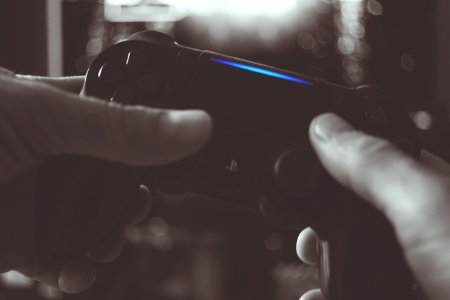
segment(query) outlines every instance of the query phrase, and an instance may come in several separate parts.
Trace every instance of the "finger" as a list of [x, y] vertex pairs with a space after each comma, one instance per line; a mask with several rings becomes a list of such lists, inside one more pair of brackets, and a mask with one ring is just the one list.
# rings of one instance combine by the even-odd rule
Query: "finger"
[[111, 239], [111, 236], [117, 236], [117, 232], [122, 232], [128, 226], [136, 224], [145, 219], [149, 213], [151, 204], [150, 199], [150, 194], [148, 190], [145, 186], [140, 186], [135, 192], [132, 197], [122, 193], [122, 190], [118, 191], [111, 189], [105, 190], [103, 194], [107, 201], [103, 201], [101, 208], [96, 216], [88, 226], [89, 230], [82, 235], [82, 239], [86, 241], [86, 246], [88, 249], [103, 248], [102, 246], [106, 240]]
[[82, 292], [86, 290], [91, 287], [94, 283], [97, 275], [97, 268], [95, 263], [91, 260], [86, 257], [80, 257], [69, 261], [64, 264], [59, 274], [58, 279], [58, 285], [61, 290], [65, 292], [70, 294], [74, 294]]
[[318, 239], [316, 234], [312, 228], [306, 228], [299, 234], [296, 245], [296, 249], [298, 257], [304, 262], [310, 265], [317, 265], [318, 261], [318, 254], [317, 245]]
[[0, 78], [0, 84], [4, 86], [0, 103], [0, 123], [2, 130], [6, 135], [4, 143], [15, 147], [14, 155], [21, 159], [9, 160], [2, 170], [4, 173], [12, 170], [16, 172], [29, 167], [46, 156], [53, 154], [80, 154], [135, 165], [159, 165], [178, 160], [195, 152], [205, 144], [212, 131], [211, 118], [203, 111], [173, 111], [149, 108], [141, 106], [124, 106], [90, 98], [83, 98], [30, 81], [14, 79], [4, 83]]
[[17, 268], [18, 271], [27, 276], [41, 282], [45, 283], [61, 290], [64, 292], [72, 294], [81, 292], [92, 286], [96, 278], [97, 272], [97, 268], [94, 262], [86, 257], [80, 257], [69, 259], [65, 259], [57, 258], [45, 252], [37, 252], [33, 258], [25, 264]]
[[78, 94], [81, 92], [82, 87], [84, 83], [85, 76], [79, 76], [57, 77], [48, 77], [38, 76], [24, 75], [16, 74], [17, 79], [18, 78], [35, 81], [35, 82], [47, 84], [60, 89]]
[[449, 220], [450, 212], [450, 176], [444, 176], [439, 172], [409, 157], [388, 142], [365, 134], [356, 130], [335, 115], [327, 114], [318, 117], [313, 122], [310, 129], [310, 136], [312, 143], [325, 167], [337, 181], [350, 188], [385, 214], [392, 223], [409, 261], [418, 280], [422, 283], [425, 290], [431, 295], [449, 295], [446, 281], [449, 277], [441, 275], [447, 274], [450, 267], [450, 260], [447, 252], [450, 245], [450, 224]]
[[13, 71], [0, 67], [0, 76], [4, 76], [11, 77], [15, 75]]
[[315, 289], [307, 292], [301, 296], [300, 300], [324, 300], [324, 298], [322, 295], [321, 291], [319, 289]]
[[117, 258], [122, 252], [125, 246], [124, 231], [120, 231], [113, 234], [104, 240], [99, 242], [93, 247], [89, 251], [89, 257], [98, 262], [107, 263], [105, 262], [110, 262]]
[[138, 190], [135, 201], [128, 211], [125, 215], [122, 222], [121, 227], [125, 228], [126, 226], [135, 225], [145, 220], [149, 214], [151, 209], [152, 201], [151, 193], [147, 187], [143, 185], [141, 185]]
[[367, 135], [354, 129], [340, 118], [331, 114], [326, 114], [315, 119], [311, 126], [310, 134], [312, 143], [326, 169], [342, 184], [350, 188], [381, 210], [396, 225], [404, 227], [418, 216], [422, 216], [433, 207], [433, 214], [440, 208], [450, 209], [446, 199], [448, 192], [446, 188], [447, 181], [436, 172], [406, 155], [387, 141]]

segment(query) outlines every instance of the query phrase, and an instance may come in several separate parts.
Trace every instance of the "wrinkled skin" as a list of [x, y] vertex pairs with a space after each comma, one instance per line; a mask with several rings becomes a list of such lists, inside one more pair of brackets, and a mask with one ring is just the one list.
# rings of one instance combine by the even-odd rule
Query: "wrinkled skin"
[[[48, 158], [61, 154], [84, 155], [127, 164], [145, 166], [158, 165], [175, 161], [195, 152], [205, 144], [211, 132], [211, 120], [206, 113], [199, 111], [188, 111], [184, 112], [152, 109], [139, 106], [125, 106], [96, 99], [78, 96], [84, 77], [60, 78], [47, 78], [15, 75], [0, 68], [0, 266], [0, 272], [15, 269], [31, 277], [56, 287], [68, 293], [78, 293], [90, 287], [95, 279], [98, 262], [110, 262], [119, 255], [124, 245], [123, 231], [126, 226], [136, 224], [146, 217], [150, 209], [150, 195], [147, 187], [141, 186], [130, 199], [108, 199], [108, 205], [114, 206], [127, 201], [127, 210], [122, 213], [120, 219], [104, 216], [100, 228], [111, 228], [101, 233], [100, 238], [87, 250], [76, 257], [63, 258], [52, 256], [42, 244], [36, 232], [38, 216], [35, 208], [41, 204], [35, 199], [35, 190], [39, 169]], [[86, 234], [96, 233], [97, 227], [92, 227]]]
[[[450, 299], [450, 258], [448, 254], [450, 249], [450, 166], [440, 158], [424, 152], [421, 162], [412, 159], [386, 141], [365, 134], [356, 130], [334, 114], [325, 114], [315, 119], [310, 126], [310, 139], [321, 161], [330, 174], [343, 185], [353, 190], [361, 197], [385, 214], [393, 225], [407, 260], [420, 286], [427, 298], [433, 300]], [[297, 252], [301, 260], [309, 264], [317, 264], [317, 253], [316, 249], [317, 237], [311, 228], [307, 228], [298, 237]], [[303, 295], [301, 300], [319, 300], [323, 298], [319, 290], [312, 290]]]

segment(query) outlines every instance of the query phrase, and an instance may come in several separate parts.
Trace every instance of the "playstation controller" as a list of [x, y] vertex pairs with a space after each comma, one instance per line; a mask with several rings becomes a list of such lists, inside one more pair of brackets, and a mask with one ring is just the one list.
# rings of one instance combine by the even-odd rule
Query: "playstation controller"
[[[413, 157], [419, 158], [420, 148], [416, 129], [397, 97], [380, 89], [368, 86], [352, 89], [300, 74], [213, 52], [194, 49], [177, 44], [167, 35], [156, 32], [141, 32], [105, 50], [92, 63], [87, 73], [82, 94], [128, 105], [139, 105], [168, 109], [200, 109], [209, 113], [213, 122], [212, 136], [206, 146], [196, 154], [170, 165], [145, 168], [136, 168], [85, 158], [64, 158], [54, 163], [47, 173], [63, 172], [71, 166], [75, 173], [87, 174], [77, 189], [87, 191], [87, 198], [97, 198], [98, 184], [121, 184], [127, 192], [133, 190], [140, 181], [163, 195], [191, 193], [222, 201], [237, 206], [260, 211], [276, 224], [300, 229], [310, 225], [319, 236], [319, 272], [322, 292], [327, 300], [379, 299], [412, 299], [414, 283], [391, 225], [379, 212], [333, 180], [322, 167], [308, 140], [308, 128], [313, 118], [321, 113], [332, 112], [342, 117], [357, 129], [388, 140]], [[50, 197], [59, 198], [57, 191]], [[68, 184], [60, 181], [61, 187]]]

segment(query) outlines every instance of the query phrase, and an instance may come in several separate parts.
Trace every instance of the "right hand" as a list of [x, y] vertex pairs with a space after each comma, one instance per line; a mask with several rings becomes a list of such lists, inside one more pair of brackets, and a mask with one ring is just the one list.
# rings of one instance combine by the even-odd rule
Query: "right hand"
[[[419, 162], [407, 156], [387, 141], [367, 135], [355, 129], [334, 114], [326, 114], [318, 117], [312, 122], [310, 129], [310, 139], [322, 163], [330, 174], [341, 184], [351, 189], [361, 197], [385, 214], [392, 224], [403, 249], [406, 258], [423, 292], [432, 300], [450, 300], [450, 166], [442, 160], [428, 153], [423, 153], [423, 162]], [[317, 237], [311, 228], [307, 228], [299, 234], [297, 245], [297, 252], [300, 259], [309, 264], [317, 264], [318, 259], [316, 247]], [[323, 299], [319, 290], [312, 290], [303, 295], [301, 300]]]

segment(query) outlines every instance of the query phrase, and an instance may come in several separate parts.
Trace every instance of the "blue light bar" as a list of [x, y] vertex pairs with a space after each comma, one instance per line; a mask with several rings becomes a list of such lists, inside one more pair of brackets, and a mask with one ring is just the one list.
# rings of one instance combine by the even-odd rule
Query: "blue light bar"
[[226, 65], [245, 70], [269, 76], [299, 83], [307, 85], [313, 85], [313, 83], [299, 78], [280, 73], [261, 68], [240, 63], [230, 61], [216, 58], [212, 58], [209, 60], [216, 62]]

